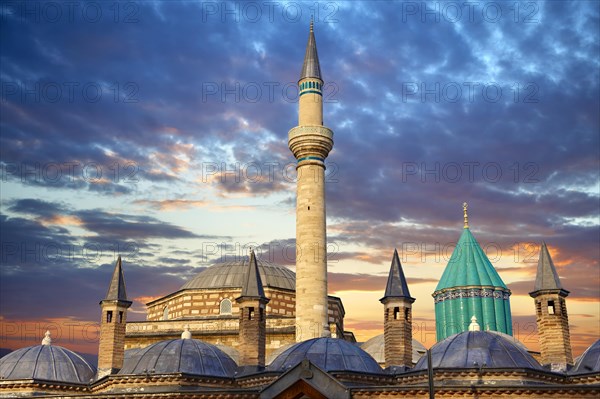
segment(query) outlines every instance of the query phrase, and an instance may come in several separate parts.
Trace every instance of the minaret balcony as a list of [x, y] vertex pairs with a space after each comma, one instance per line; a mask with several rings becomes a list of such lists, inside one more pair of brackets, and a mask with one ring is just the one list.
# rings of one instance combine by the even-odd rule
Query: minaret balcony
[[326, 127], [318, 125], [310, 126], [298, 126], [291, 129], [288, 134], [289, 139], [288, 144], [291, 151], [299, 162], [304, 159], [312, 159], [319, 158], [322, 162], [327, 157], [333, 146], [333, 131]]

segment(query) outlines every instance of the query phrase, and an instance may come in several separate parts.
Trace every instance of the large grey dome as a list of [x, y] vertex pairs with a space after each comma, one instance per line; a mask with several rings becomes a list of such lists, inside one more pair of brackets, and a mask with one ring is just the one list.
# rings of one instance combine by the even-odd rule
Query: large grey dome
[[[434, 368], [477, 368], [481, 367], [488, 368], [541, 368], [538, 362], [522, 347], [501, 335], [483, 331], [467, 331], [449, 337], [431, 347], [432, 364]], [[414, 369], [427, 369], [427, 357], [422, 357], [416, 365]]]
[[[232, 288], [241, 288], [243, 284], [243, 279], [248, 268], [248, 257], [235, 261], [215, 264], [198, 274], [181, 287], [181, 289], [196, 289], [219, 288], [231, 287]], [[291, 290], [295, 290], [295, 273], [285, 267], [257, 259], [258, 267], [262, 282], [265, 287], [271, 287]]]
[[272, 371], [285, 371], [301, 362], [303, 359], [307, 359], [323, 370], [328, 371], [351, 371], [371, 373], [382, 373], [383, 371], [376, 361], [367, 353], [355, 345], [342, 339], [330, 338], [316, 338], [298, 343], [289, 348], [282, 353], [269, 365], [268, 369]]
[[65, 382], [70, 383], [81, 383], [88, 384], [95, 375], [95, 368], [79, 355], [63, 347], [51, 345], [37, 345], [16, 350], [8, 354], [0, 359], [0, 379], [12, 380], [23, 379], [34, 379]]
[[233, 377], [237, 368], [235, 362], [226, 354], [215, 346], [195, 339], [176, 339], [158, 342], [136, 351], [131, 352], [127, 351], [123, 366], [118, 374], [142, 374], [185, 373], [198, 375], [222, 377]]
[[577, 374], [581, 373], [585, 373], [600, 372], [600, 338], [588, 348], [579, 358], [576, 362], [571, 372]]
[[[361, 349], [362, 349], [370, 355], [380, 364], [385, 363], [385, 343], [384, 334], [380, 334], [372, 338], [360, 345]], [[420, 358], [426, 353], [426, 349], [421, 343], [414, 339], [412, 339], [412, 362], [417, 363]]]

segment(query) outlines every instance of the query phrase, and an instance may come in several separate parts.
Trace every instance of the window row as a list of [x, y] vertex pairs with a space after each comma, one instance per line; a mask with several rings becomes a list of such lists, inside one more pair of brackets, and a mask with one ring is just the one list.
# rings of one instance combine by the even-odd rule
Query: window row
[[[232, 304], [231, 300], [227, 299], [223, 299], [220, 303], [220, 307], [219, 305], [221, 315], [228, 315], [232, 314]], [[169, 309], [166, 305], [163, 309], [163, 320], [168, 320], [169, 318]]]

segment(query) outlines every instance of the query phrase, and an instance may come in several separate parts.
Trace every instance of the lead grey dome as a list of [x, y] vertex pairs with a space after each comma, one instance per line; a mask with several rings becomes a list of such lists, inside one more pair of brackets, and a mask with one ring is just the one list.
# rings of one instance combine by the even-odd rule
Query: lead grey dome
[[37, 345], [16, 350], [8, 354], [0, 359], [0, 380], [34, 379], [72, 383], [79, 383], [88, 384], [95, 375], [95, 368], [79, 355], [63, 347], [52, 345]]
[[122, 369], [118, 374], [155, 374], [184, 373], [207, 376], [224, 377], [231, 377], [235, 374], [237, 367], [234, 361], [226, 354], [215, 346], [196, 339], [176, 339], [158, 342], [134, 352], [127, 352]]
[[[385, 343], [384, 334], [381, 334], [374, 337], [363, 343], [360, 347], [362, 349], [370, 355], [380, 364], [385, 364]], [[419, 342], [415, 339], [412, 339], [412, 362], [417, 363], [420, 358], [426, 353], [426, 348]]]
[[[483, 331], [467, 331], [449, 337], [431, 347], [432, 364], [434, 368], [477, 368], [481, 367], [488, 368], [526, 368], [541, 369], [540, 364], [521, 346], [501, 335]], [[416, 364], [415, 369], [427, 369], [427, 363], [426, 355]]]
[[[241, 288], [243, 285], [243, 279], [248, 268], [248, 257], [235, 261], [216, 264], [199, 273], [180, 288], [183, 289], [189, 289], [230, 288]], [[265, 261], [257, 259], [257, 263], [263, 286], [291, 290], [295, 290], [295, 273], [283, 266], [278, 265]]]
[[579, 358], [576, 362], [571, 372], [575, 374], [585, 373], [600, 372], [600, 338], [588, 348]]
[[268, 368], [271, 371], [284, 371], [295, 366], [304, 359], [308, 359], [314, 364], [325, 371], [351, 371], [371, 373], [382, 373], [383, 371], [376, 361], [367, 353], [359, 347], [351, 343], [341, 339], [331, 338], [316, 338], [298, 343], [287, 349], [274, 359]]

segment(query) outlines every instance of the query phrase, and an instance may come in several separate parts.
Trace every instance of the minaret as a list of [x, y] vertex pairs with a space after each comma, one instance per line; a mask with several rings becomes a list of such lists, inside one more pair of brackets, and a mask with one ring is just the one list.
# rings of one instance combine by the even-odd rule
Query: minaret
[[297, 160], [296, 237], [296, 342], [318, 337], [329, 336], [328, 319], [326, 237], [325, 184], [325, 160], [333, 146], [333, 131], [323, 125], [322, 92], [323, 85], [313, 28], [311, 21], [308, 43], [299, 83], [299, 125], [289, 131], [289, 147]]
[[100, 327], [100, 338], [98, 358], [98, 379], [106, 375], [115, 373], [122, 368], [124, 357], [124, 345], [127, 309], [131, 306], [132, 302], [127, 300], [121, 257], [119, 255], [112, 277], [106, 297], [100, 303], [102, 311], [102, 315]]
[[385, 363], [386, 367], [393, 366], [405, 366], [412, 367], [412, 304], [415, 300], [410, 294], [398, 255], [397, 251], [395, 248], [384, 296], [380, 301], [384, 304], [384, 343]]
[[470, 230], [467, 211], [467, 203], [463, 203], [463, 216], [464, 220], [463, 231], [433, 295], [435, 306], [436, 332], [437, 342], [459, 332], [468, 331], [473, 316], [484, 331], [490, 330], [512, 335], [512, 319], [510, 307], [510, 292]]
[[249, 264], [242, 289], [241, 297], [236, 298], [240, 310], [239, 331], [239, 349], [240, 353], [239, 362], [239, 366], [254, 366], [265, 367], [266, 331], [266, 318], [265, 307], [269, 300], [265, 296], [263, 287], [254, 251], [251, 250]]
[[529, 295], [534, 298], [536, 310], [538, 333], [541, 350], [541, 364], [550, 366], [553, 371], [565, 371], [568, 365], [573, 365], [573, 360], [570, 341], [570, 334], [566, 304], [566, 298], [570, 292], [562, 288], [561, 283], [545, 242], [543, 242], [541, 248], [538, 262], [537, 273], [534, 289]]

